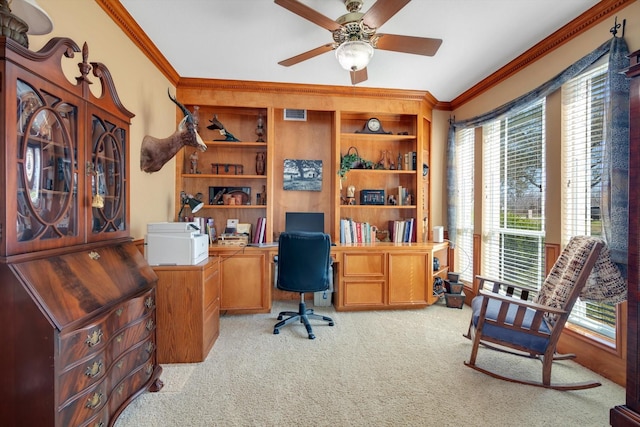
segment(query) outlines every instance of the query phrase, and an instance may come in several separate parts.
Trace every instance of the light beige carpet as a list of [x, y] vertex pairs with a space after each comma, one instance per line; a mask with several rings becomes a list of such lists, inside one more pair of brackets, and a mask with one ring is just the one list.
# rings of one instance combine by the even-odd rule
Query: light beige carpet
[[[553, 380], [558, 382], [581, 381], [598, 378], [604, 385], [591, 390], [563, 392], [505, 382], [486, 376], [463, 365], [470, 352], [471, 342], [461, 335], [466, 332], [471, 309], [448, 308], [441, 302], [427, 309], [359, 312], [337, 312], [331, 307], [318, 307], [315, 311], [334, 317], [335, 327], [317, 324], [314, 328], [317, 339], [309, 340], [302, 324], [285, 326], [279, 335], [272, 334], [278, 310], [297, 310], [297, 302], [275, 302], [271, 314], [225, 316], [221, 318], [220, 336], [205, 362], [199, 364], [163, 365], [164, 388], [159, 393], [145, 393], [134, 401], [119, 418], [116, 427], [189, 426], [438, 426], [608, 426], [609, 408], [625, 402], [624, 389], [569, 360], [554, 364]], [[516, 375], [521, 371], [529, 372], [529, 378], [540, 380], [541, 362], [480, 349], [478, 364], [490, 368], [503, 365], [503, 372]]]

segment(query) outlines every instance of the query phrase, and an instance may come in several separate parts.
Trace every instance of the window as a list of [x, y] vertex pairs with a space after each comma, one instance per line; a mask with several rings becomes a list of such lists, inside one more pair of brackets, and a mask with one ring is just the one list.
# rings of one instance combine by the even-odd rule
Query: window
[[475, 128], [466, 128], [456, 132], [455, 150], [456, 196], [456, 221], [457, 229], [455, 243], [455, 262], [456, 270], [461, 274], [460, 278], [465, 281], [471, 282], [473, 278], [473, 244], [474, 222], [474, 144]]
[[539, 100], [517, 112], [483, 126], [483, 238], [482, 271], [485, 275], [538, 290], [544, 278], [545, 194], [545, 100]]
[[[562, 172], [563, 188], [563, 216], [562, 232], [565, 245], [573, 235], [589, 235], [598, 236], [602, 235], [601, 211], [601, 192], [603, 147], [605, 116], [605, 92], [606, 75], [608, 67], [606, 63], [595, 67], [566, 83], [562, 88], [562, 120], [563, 168]], [[614, 305], [586, 302], [578, 300], [568, 321], [611, 339], [615, 339], [615, 329], [616, 311]]]

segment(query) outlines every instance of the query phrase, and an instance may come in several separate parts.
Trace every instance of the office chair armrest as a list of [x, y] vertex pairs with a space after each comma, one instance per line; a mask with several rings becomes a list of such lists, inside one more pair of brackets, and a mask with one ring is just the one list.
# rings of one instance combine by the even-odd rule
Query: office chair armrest
[[489, 290], [497, 295], [502, 288], [507, 296], [513, 296], [515, 290], [520, 291], [520, 296], [518, 297], [522, 300], [529, 300], [533, 298], [537, 292], [530, 288], [520, 285], [518, 285], [499, 280], [484, 277], [479, 275], [475, 277], [479, 282], [478, 290], [480, 291], [484, 290], [485, 282], [489, 282], [493, 284]]

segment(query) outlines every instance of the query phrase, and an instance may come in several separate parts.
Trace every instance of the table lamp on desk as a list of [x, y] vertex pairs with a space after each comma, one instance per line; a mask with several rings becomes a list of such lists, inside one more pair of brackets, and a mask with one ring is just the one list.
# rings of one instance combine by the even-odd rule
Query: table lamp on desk
[[[197, 194], [195, 198], [191, 195], [190, 195], [183, 191], [182, 190], [180, 194], [181, 202], [181, 208], [178, 215], [178, 221], [182, 222], [183, 220], [182, 214], [185, 207], [187, 204], [190, 208], [192, 213], [196, 213], [204, 206], [204, 202], [203, 202], [197, 198]], [[201, 193], [197, 193], [201, 196]]]

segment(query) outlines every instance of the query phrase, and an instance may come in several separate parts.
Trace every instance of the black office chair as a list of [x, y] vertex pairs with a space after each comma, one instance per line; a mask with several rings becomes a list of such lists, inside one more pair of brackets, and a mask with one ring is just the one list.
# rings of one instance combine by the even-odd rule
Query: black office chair
[[[309, 339], [315, 339], [309, 319], [323, 320], [329, 322], [329, 326], [334, 326], [334, 322], [330, 317], [314, 314], [313, 309], [306, 308], [304, 293], [309, 292], [319, 292], [329, 289], [330, 283], [330, 270], [331, 262], [330, 251], [331, 243], [330, 238], [327, 234], [315, 232], [285, 232], [280, 235], [277, 264], [277, 280], [276, 285], [278, 289], [300, 293], [299, 312], [288, 311], [280, 312], [277, 319], [282, 320], [274, 326], [273, 334], [279, 334], [279, 329], [288, 324], [298, 321], [305, 324]], [[285, 316], [289, 317], [282, 321]]]

